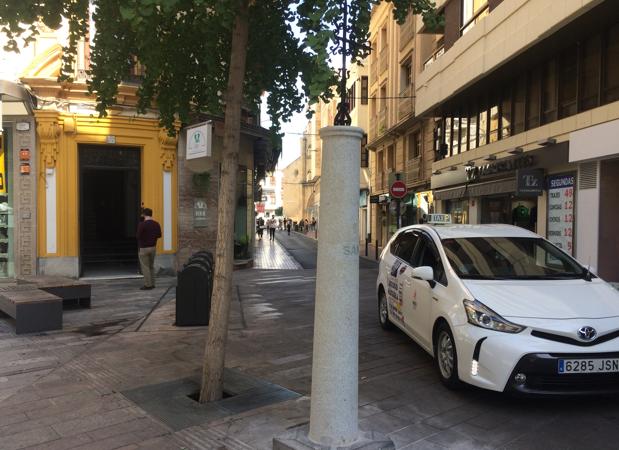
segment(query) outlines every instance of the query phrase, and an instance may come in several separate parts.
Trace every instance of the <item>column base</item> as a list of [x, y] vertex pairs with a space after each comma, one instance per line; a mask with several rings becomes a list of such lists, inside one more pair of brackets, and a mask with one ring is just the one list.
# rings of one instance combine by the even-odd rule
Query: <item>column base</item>
[[367, 432], [359, 431], [359, 439], [355, 442], [348, 446], [337, 446], [319, 445], [309, 440], [308, 435], [309, 429], [309, 425], [305, 425], [291, 430], [279, 436], [273, 438], [273, 450], [390, 450], [395, 449], [394, 443], [385, 435], [374, 431]]

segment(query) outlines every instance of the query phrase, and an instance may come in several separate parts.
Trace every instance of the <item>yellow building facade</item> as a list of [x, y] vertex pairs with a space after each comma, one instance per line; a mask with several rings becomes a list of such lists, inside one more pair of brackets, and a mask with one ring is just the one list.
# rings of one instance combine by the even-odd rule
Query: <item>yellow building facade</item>
[[[159, 127], [157, 120], [110, 115], [104, 118], [39, 109], [35, 113], [38, 142], [39, 166], [37, 197], [38, 220], [37, 227], [37, 247], [40, 273], [78, 276], [86, 274], [83, 266], [85, 227], [83, 211], [94, 198], [83, 198], [87, 193], [81, 188], [88, 173], [97, 172], [96, 168], [86, 171], [80, 164], [80, 157], [85, 157], [83, 152], [90, 148], [101, 160], [100, 171], [113, 170], [105, 166], [107, 157], [116, 157], [118, 151], [135, 152], [138, 166], [130, 168], [139, 172], [139, 191], [134, 198], [140, 199], [133, 207], [134, 219], [126, 218], [132, 225], [137, 223], [141, 206], [152, 208], [155, 219], [161, 224], [163, 237], [158, 242], [159, 266], [172, 268], [177, 245], [176, 202], [177, 197], [176, 163], [176, 138], [170, 137], [167, 132]], [[98, 221], [103, 220], [102, 227], [110, 226], [118, 218], [108, 217], [105, 211], [97, 211], [96, 216]], [[112, 197], [109, 202], [122, 202], [124, 198]], [[126, 229], [126, 235], [130, 236], [133, 229]]]

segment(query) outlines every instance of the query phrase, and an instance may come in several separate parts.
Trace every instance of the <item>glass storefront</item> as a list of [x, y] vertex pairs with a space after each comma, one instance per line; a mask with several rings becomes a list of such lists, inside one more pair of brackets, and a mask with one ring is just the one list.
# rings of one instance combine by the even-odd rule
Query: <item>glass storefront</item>
[[458, 200], [446, 200], [445, 205], [445, 212], [452, 215], [452, 223], [459, 224], [469, 224], [469, 201], [460, 199]]
[[482, 209], [481, 224], [490, 224], [497, 223], [510, 224], [525, 228], [531, 231], [537, 231], [537, 197], [522, 197], [511, 195], [502, 195], [498, 196], [490, 196], [482, 198]]
[[13, 237], [14, 221], [13, 211], [12, 178], [12, 171], [13, 167], [11, 141], [11, 136], [8, 127], [4, 127], [4, 131], [0, 136], [0, 278], [14, 277]]

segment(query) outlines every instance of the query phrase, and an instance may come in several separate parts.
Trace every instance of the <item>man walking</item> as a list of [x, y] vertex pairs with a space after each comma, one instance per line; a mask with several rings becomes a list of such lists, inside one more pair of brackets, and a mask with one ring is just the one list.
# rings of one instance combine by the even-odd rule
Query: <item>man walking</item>
[[277, 225], [277, 219], [275, 219], [275, 215], [272, 215], [270, 220], [268, 221], [269, 225], [269, 233], [270, 241], [274, 241], [275, 239], [275, 233]]
[[144, 290], [150, 290], [154, 288], [154, 264], [156, 253], [156, 245], [157, 239], [161, 237], [161, 229], [159, 223], [152, 219], [152, 210], [149, 208], [143, 208], [144, 221], [139, 223], [137, 231], [137, 237], [139, 249], [139, 260], [142, 273], [144, 276], [144, 285], [139, 289]]

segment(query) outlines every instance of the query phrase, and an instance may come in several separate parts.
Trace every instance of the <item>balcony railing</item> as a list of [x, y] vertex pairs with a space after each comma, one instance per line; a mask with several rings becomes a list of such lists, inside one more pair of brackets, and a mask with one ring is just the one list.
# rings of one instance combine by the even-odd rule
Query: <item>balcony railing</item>
[[402, 50], [407, 46], [413, 38], [414, 36], [413, 14], [409, 14], [407, 17], [406, 22], [400, 26], [399, 35], [400, 40], [399, 49]]
[[378, 117], [379, 116], [375, 115], [371, 118], [370, 124], [371, 123], [370, 129], [369, 140], [370, 142], [374, 140], [378, 137]]
[[378, 117], [378, 129], [377, 136], [384, 134], [387, 129], [387, 110], [386, 108], [379, 110]]
[[379, 172], [378, 174], [376, 186], [376, 190], [379, 191], [383, 191], [387, 189], [388, 179], [388, 173], [383, 172]]
[[371, 62], [370, 67], [370, 77], [369, 81], [370, 85], [374, 83], [378, 80], [378, 61], [379, 60], [375, 59]]
[[408, 184], [415, 183], [421, 180], [422, 176], [422, 160], [420, 156], [415, 158], [411, 159], [406, 162], [406, 183]]
[[384, 48], [380, 51], [379, 58], [379, 74], [381, 74], [387, 70], [388, 66], [388, 48]]
[[426, 60], [423, 67], [424, 70], [435, 62], [439, 57], [443, 55], [445, 51], [444, 46], [441, 46], [433, 53], [431, 57]]
[[413, 85], [409, 84], [410, 85], [406, 87], [400, 92], [398, 102], [398, 120], [402, 120], [407, 117], [414, 113]]

